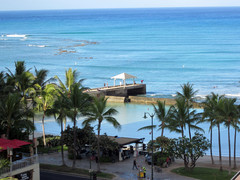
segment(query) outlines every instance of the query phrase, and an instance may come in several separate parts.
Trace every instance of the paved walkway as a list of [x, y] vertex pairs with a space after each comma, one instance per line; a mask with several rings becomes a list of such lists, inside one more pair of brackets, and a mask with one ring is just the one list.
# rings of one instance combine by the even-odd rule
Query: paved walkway
[[[116, 175], [116, 176], [115, 180], [137, 180], [138, 178], [137, 179], [138, 170], [132, 170], [133, 162], [133, 157], [129, 158], [131, 159], [127, 159], [121, 162], [111, 163], [102, 163], [101, 166], [101, 171], [111, 173]], [[177, 162], [172, 164], [171, 163], [170, 167], [162, 169], [162, 173], [158, 173], [154, 171], [154, 180], [195, 180], [192, 178], [184, 177], [170, 172], [171, 169], [176, 168], [183, 165], [182, 164]], [[62, 164], [61, 157], [61, 153], [50, 153], [52, 154], [47, 154], [39, 155], [39, 159], [40, 163], [49, 164], [61, 165]], [[144, 156], [139, 156], [137, 159], [137, 164], [140, 166], [145, 166], [147, 170], [146, 173], [146, 179], [150, 179], [151, 175], [151, 165], [148, 165], [145, 161]], [[89, 159], [85, 158], [81, 159], [83, 160], [77, 160], [76, 163], [76, 167], [79, 168], [88, 169], [90, 168], [90, 164]], [[67, 159], [67, 152], [65, 152], [65, 159], [66, 163], [70, 168], [72, 165], [72, 160]], [[91, 163], [92, 169], [97, 169], [97, 165], [94, 160]]]

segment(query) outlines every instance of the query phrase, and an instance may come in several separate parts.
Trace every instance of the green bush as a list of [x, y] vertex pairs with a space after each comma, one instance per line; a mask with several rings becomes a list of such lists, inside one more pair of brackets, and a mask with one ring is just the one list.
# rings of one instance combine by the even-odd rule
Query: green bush
[[112, 162], [112, 158], [110, 157], [100, 157], [100, 162], [106, 162], [104, 163], [111, 162]]

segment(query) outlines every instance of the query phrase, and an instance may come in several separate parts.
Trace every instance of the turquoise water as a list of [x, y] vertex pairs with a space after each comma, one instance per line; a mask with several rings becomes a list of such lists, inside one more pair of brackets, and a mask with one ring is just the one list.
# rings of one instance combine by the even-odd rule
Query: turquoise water
[[[39, 69], [44, 68], [50, 70], [49, 77], [56, 75], [63, 79], [65, 69], [71, 67], [80, 71], [80, 77], [86, 79], [84, 85], [91, 88], [103, 86], [103, 83], [114, 84], [110, 77], [123, 72], [138, 76], [137, 82], [143, 79], [147, 86], [147, 95], [155, 97], [172, 97], [180, 88], [180, 84], [191, 82], [198, 91], [198, 97], [202, 98], [211, 92], [226, 94], [230, 97], [240, 98], [240, 85], [239, 81], [240, 67], [240, 8], [157, 8], [155, 9], [127, 9], [81, 10], [33, 11], [22, 11], [0, 12], [0, 72], [7, 67], [13, 70], [15, 60], [25, 60], [29, 68], [35, 66]], [[149, 132], [143, 131], [137, 133], [137, 129], [150, 123], [150, 119], [145, 121], [142, 117], [144, 111], [151, 111], [151, 107], [143, 105], [123, 104], [118, 106], [119, 112], [118, 119], [122, 125], [121, 131], [114, 130], [107, 124], [103, 126], [102, 131], [112, 135], [136, 137], [145, 137], [147, 142], [150, 138]], [[51, 117], [46, 123], [46, 132], [58, 134], [60, 129]], [[223, 154], [227, 156], [227, 130], [223, 127], [222, 132]], [[217, 144], [217, 133], [215, 128], [214, 135], [214, 154], [218, 155]], [[168, 137], [177, 137], [178, 134], [166, 132]], [[202, 125], [208, 137], [208, 125]], [[41, 131], [40, 124], [37, 124], [37, 130]]]
[[[113, 128], [109, 123], [103, 122], [101, 130], [101, 134], [107, 133], [107, 135], [123, 137], [145, 138], [144, 142], [147, 143], [151, 138], [150, 130], [144, 130], [138, 131], [138, 129], [142, 127], [151, 125], [151, 118], [149, 117], [146, 119], [143, 118], [145, 112], [153, 113], [153, 109], [152, 105], [137, 104], [129, 103], [109, 103], [109, 106], [113, 107], [117, 109], [119, 113], [115, 117], [121, 125], [121, 129], [119, 130]], [[59, 135], [60, 133], [60, 126], [55, 121], [53, 117], [48, 117], [45, 122], [45, 131], [50, 134], [54, 134]], [[228, 152], [227, 129], [223, 126], [221, 126], [221, 135], [222, 151], [222, 155], [228, 156]], [[218, 139], [217, 128], [213, 128], [213, 154], [218, 156]], [[164, 130], [164, 136], [171, 138], [177, 138], [182, 135], [175, 133], [168, 130]], [[209, 139], [209, 123], [204, 123], [199, 126], [204, 129], [205, 136]], [[39, 119], [36, 123], [36, 130], [40, 132], [42, 131], [40, 116]], [[153, 134], [155, 138], [161, 135], [161, 131], [157, 131], [157, 128]], [[78, 127], [82, 127], [81, 124], [84, 118], [79, 118], [77, 123]], [[153, 123], [155, 125], [159, 125], [158, 119], [154, 116]], [[232, 148], [233, 153], [233, 139], [234, 131], [233, 128], [231, 132]], [[240, 151], [239, 146], [239, 140], [237, 142], [237, 155], [239, 156]], [[68, 120], [67, 125], [73, 126], [72, 120]], [[188, 129], [185, 130], [185, 135], [188, 136]], [[200, 108], [197, 112], [201, 112]], [[95, 129], [95, 133], [97, 133], [96, 128]], [[208, 151], [207, 154], [211, 154]], [[237, 137], [239, 138], [239, 133]], [[194, 134], [194, 132], [191, 133]]]
[[[50, 70], [49, 76], [57, 75], [63, 78], [65, 69], [71, 67], [78, 70], [82, 78], [86, 78], [85, 85], [92, 88], [101, 86], [108, 81], [109, 86], [114, 82], [109, 78], [115, 75], [124, 72], [138, 76], [137, 82], [143, 79], [147, 86], [147, 92], [149, 96], [171, 96], [180, 90], [180, 85], [189, 81], [195, 84], [195, 89], [199, 89], [198, 96], [202, 97], [213, 91], [222, 94], [227, 94], [232, 97], [240, 97], [239, 73], [240, 69], [240, 8], [158, 8], [154, 9], [132, 9], [76, 10], [41, 11], [24, 11], [0, 12], [0, 66], [2, 71], [7, 67], [12, 69], [15, 60], [26, 60], [28, 67], [46, 68]], [[27, 36], [25, 37], [7, 37], [14, 34]]]

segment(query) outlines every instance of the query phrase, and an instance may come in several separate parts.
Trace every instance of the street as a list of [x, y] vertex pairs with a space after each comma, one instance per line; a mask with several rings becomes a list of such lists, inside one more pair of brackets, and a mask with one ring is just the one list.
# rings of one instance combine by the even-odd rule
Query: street
[[79, 176], [72, 175], [68, 175], [64, 173], [64, 174], [60, 172], [53, 172], [41, 170], [40, 173], [40, 180], [56, 180], [54, 179], [59, 180], [89, 180], [89, 178], [83, 178]]

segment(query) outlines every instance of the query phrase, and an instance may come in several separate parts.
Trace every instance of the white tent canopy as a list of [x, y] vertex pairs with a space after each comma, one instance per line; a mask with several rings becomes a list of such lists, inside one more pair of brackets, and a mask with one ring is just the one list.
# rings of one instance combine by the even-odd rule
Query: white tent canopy
[[126, 81], [124, 80], [129, 79], [133, 79], [133, 83], [134, 83], [134, 79], [138, 77], [125, 73], [120, 73], [122, 74], [119, 74], [115, 76], [111, 77], [111, 79], [114, 79], [114, 87], [115, 85], [116, 78], [117, 79], [123, 80], [124, 86], [126, 85]]

